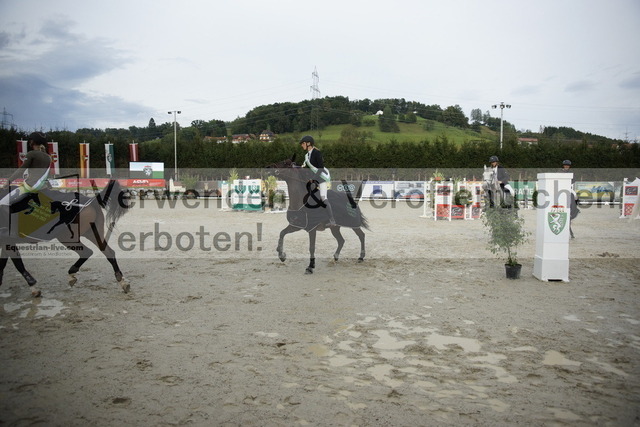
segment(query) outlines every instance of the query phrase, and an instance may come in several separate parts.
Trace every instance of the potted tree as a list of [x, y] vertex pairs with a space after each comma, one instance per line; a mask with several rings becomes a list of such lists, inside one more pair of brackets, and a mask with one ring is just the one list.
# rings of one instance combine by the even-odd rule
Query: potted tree
[[277, 188], [277, 178], [271, 174], [265, 181], [265, 187], [267, 194], [267, 203], [269, 208], [273, 210], [274, 206], [274, 200], [275, 192]]
[[505, 269], [507, 278], [514, 279], [519, 279], [522, 265], [518, 263], [517, 254], [518, 246], [526, 242], [530, 233], [524, 229], [524, 218], [517, 215], [517, 209], [499, 206], [485, 210], [483, 217], [483, 224], [487, 228], [489, 235], [488, 248], [495, 255], [506, 254], [506, 258]]

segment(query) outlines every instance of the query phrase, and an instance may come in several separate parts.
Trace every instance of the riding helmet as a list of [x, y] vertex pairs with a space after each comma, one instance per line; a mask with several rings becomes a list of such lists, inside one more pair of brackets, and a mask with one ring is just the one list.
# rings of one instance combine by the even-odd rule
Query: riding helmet
[[309, 135], [306, 135], [301, 138], [300, 143], [308, 142], [312, 144], [313, 146], [314, 142], [314, 138], [313, 137]]
[[41, 132], [34, 132], [29, 135], [28, 140], [33, 142], [39, 145], [46, 145], [47, 143], [47, 139], [45, 134]]
[[568, 165], [571, 166], [572, 164], [573, 163], [569, 160], [564, 160], [562, 164], [564, 165]]
[[489, 162], [491, 163], [492, 162], [499, 162], [499, 161], [498, 157], [494, 155], [489, 158]]

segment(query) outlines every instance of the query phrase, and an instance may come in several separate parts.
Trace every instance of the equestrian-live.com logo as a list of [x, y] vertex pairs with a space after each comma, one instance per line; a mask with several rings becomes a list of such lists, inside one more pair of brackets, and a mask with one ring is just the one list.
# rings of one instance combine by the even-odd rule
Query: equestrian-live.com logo
[[558, 235], [564, 230], [567, 223], [568, 215], [564, 207], [560, 205], [553, 205], [551, 210], [548, 214], [548, 224], [551, 231], [556, 235]]

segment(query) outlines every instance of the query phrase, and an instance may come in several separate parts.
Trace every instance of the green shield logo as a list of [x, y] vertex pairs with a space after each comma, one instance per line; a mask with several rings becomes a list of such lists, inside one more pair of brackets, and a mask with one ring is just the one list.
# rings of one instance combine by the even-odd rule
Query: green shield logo
[[567, 212], [552, 212], [548, 214], [548, 224], [550, 229], [555, 235], [559, 235], [564, 229], [567, 223]]

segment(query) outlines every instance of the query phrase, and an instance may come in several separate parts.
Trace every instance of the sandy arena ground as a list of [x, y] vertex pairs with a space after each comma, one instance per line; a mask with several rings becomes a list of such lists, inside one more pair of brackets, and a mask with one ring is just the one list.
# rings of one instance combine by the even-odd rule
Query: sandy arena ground
[[[66, 271], [75, 259], [68, 253], [24, 260], [44, 291], [42, 299], [32, 299], [25, 283], [9, 263], [0, 292], [0, 425], [117, 425], [288, 426], [293, 425], [384, 426], [481, 425], [575, 425], [640, 426], [640, 220], [619, 219], [619, 207], [584, 208], [573, 226], [577, 237], [570, 244], [570, 282], [541, 282], [532, 276], [535, 236], [519, 252], [523, 268], [521, 280], [506, 280], [503, 263], [485, 248], [486, 234], [480, 221], [434, 221], [403, 202], [378, 209], [365, 201], [361, 205], [370, 222], [365, 263], [355, 263], [360, 245], [351, 230], [342, 230], [347, 241], [338, 264], [330, 260], [336, 244], [328, 231], [318, 234], [316, 274], [303, 275], [307, 261], [307, 233], [290, 234], [284, 244], [289, 258], [284, 264], [276, 258], [277, 235], [287, 222], [283, 214], [220, 211], [214, 202], [160, 208], [151, 200], [127, 213], [110, 239], [132, 289], [128, 295], [120, 290], [104, 257], [99, 253], [87, 262], [74, 289], [68, 286]], [[528, 230], [535, 231], [535, 210], [522, 210]]]

